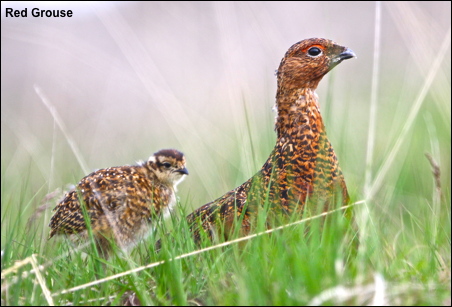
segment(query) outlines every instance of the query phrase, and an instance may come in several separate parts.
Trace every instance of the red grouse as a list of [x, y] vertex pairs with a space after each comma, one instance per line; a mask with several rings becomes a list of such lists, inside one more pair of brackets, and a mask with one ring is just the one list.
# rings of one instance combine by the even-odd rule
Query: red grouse
[[276, 102], [277, 114], [275, 128], [277, 135], [276, 145], [262, 168], [249, 180], [217, 199], [199, 208], [187, 216], [195, 240], [199, 242], [203, 232], [211, 238], [218, 234], [221, 228], [227, 240], [237, 223], [240, 223], [240, 231], [242, 235], [249, 233], [259, 210], [268, 208], [267, 220], [295, 212], [300, 212], [308, 206], [314, 210], [326, 211], [334, 204], [346, 204], [349, 200], [346, 184], [338, 163], [336, 155], [328, 138], [319, 108], [318, 98], [315, 91], [322, 78], [332, 69], [344, 60], [356, 57], [352, 50], [327, 39], [312, 38], [303, 40], [290, 47], [281, 62], [277, 72], [277, 87]]
[[177, 184], [181, 182], [188, 173], [184, 155], [179, 151], [172, 149], [165, 149], [157, 152], [146, 161], [133, 166], [126, 166], [112, 167], [95, 171], [82, 179], [74, 190], [67, 193], [64, 198], [55, 208], [55, 212], [50, 221], [50, 238], [57, 234], [67, 234], [72, 241], [81, 243], [88, 242], [88, 227], [83, 212], [83, 206], [86, 210], [86, 216], [89, 220], [98, 250], [105, 258], [110, 254], [112, 247], [112, 242], [124, 250], [128, 250], [149, 233], [155, 226], [155, 222], [158, 217], [168, 215], [176, 203], [175, 193]]

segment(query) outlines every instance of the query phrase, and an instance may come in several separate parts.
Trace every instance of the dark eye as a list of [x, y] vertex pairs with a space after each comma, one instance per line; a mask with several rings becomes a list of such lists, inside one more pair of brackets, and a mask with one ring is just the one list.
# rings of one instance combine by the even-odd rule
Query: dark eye
[[322, 52], [322, 50], [320, 48], [316, 47], [312, 47], [307, 51], [309, 52], [307, 52], [309, 56], [315, 57], [319, 56]]
[[166, 168], [170, 168], [171, 166], [172, 165], [168, 162], [165, 162], [161, 164]]

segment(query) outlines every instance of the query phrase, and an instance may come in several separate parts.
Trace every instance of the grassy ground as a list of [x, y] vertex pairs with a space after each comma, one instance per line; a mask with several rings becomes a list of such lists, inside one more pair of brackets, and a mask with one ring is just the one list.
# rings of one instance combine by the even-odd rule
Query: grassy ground
[[[59, 305], [72, 305], [121, 304], [125, 301], [140, 301], [147, 304], [206, 305], [282, 305], [329, 304], [360, 305], [364, 304], [429, 305], [446, 305], [450, 296], [450, 220], [449, 199], [447, 195], [442, 201], [407, 199], [395, 192], [385, 205], [368, 204], [369, 212], [362, 203], [355, 205], [355, 212], [365, 211], [369, 222], [366, 228], [361, 226], [358, 232], [348, 224], [341, 211], [330, 214], [324, 228], [319, 228], [319, 218], [310, 222], [309, 235], [305, 236], [305, 224], [301, 223], [253, 237], [248, 240], [190, 254], [195, 249], [188, 234], [187, 225], [177, 217], [165, 224], [175, 229], [170, 236], [163, 236], [163, 249], [158, 255], [152, 251], [156, 237], [152, 237], [126, 257], [119, 253], [106, 262], [97, 260], [93, 251], [85, 258], [81, 252], [73, 252], [66, 242], [45, 242], [46, 230], [20, 216], [11, 220], [2, 219], [2, 242], [9, 242], [2, 246], [2, 305], [45, 305], [53, 302]], [[20, 206], [20, 200], [10, 195], [2, 200], [4, 217], [16, 206]], [[354, 235], [360, 236], [360, 246], [357, 252], [350, 242]], [[166, 227], [160, 227], [157, 236], [167, 231]], [[26, 186], [21, 188], [21, 195], [27, 195]], [[152, 264], [152, 268], [142, 269], [145, 264]], [[183, 259], [171, 260], [182, 255]], [[48, 246], [40, 251], [42, 245]], [[49, 297], [44, 295], [49, 290]]]
[[[182, 217], [206, 202], [220, 196], [248, 179], [263, 163], [274, 145], [273, 114], [269, 111], [274, 94], [262, 85], [259, 92], [246, 84], [247, 74], [234, 71], [229, 80], [231, 87], [224, 91], [217, 87], [211, 91], [220, 93], [213, 105], [210, 95], [197, 99], [196, 93], [209, 92], [209, 88], [194, 78], [184, 91], [192, 90], [186, 104], [178, 104], [163, 94], [154, 96], [155, 90], [132, 96], [135, 91], [119, 85], [153, 81], [158, 68], [134, 69], [141, 78], [99, 79], [107, 83], [96, 82], [91, 94], [88, 90], [93, 84], [84, 83], [80, 91], [68, 86], [75, 102], [66, 101], [71, 107], [57, 105], [52, 85], [44, 88], [52, 105], [45, 107], [45, 96], [23, 92], [24, 97], [2, 95], [1, 226], [2, 305], [115, 305], [127, 303], [178, 305], [451, 305], [451, 182], [450, 31], [443, 37], [436, 24], [425, 25], [416, 5], [404, 3], [386, 4], [382, 13], [395, 19], [393, 27], [370, 23], [369, 28], [398, 28], [405, 40], [388, 39], [389, 33], [381, 37], [382, 46], [358, 54], [359, 59], [344, 62], [323, 80], [319, 89], [321, 107], [329, 137], [337, 153], [353, 202], [352, 207], [357, 223], [353, 228], [339, 209], [328, 214], [324, 228], [320, 226], [321, 218], [299, 223], [300, 217], [294, 217], [292, 225], [247, 238], [202, 249], [194, 247]], [[75, 250], [62, 239], [47, 240], [51, 211], [67, 184], [76, 182], [94, 168], [113, 166], [110, 158], [122, 158], [130, 163], [137, 157], [149, 156], [149, 144], [142, 145], [143, 139], [152, 141], [155, 151], [168, 142], [186, 153], [190, 175], [179, 190], [180, 205], [171, 218], [160, 224], [156, 232], [126, 256], [120, 252], [108, 260], [97, 259], [94, 250], [88, 246], [85, 254]], [[102, 56], [97, 55], [94, 66], [114, 77], [120, 64], [115, 62], [111, 71], [105, 68]], [[14, 118], [22, 100], [28, 102], [34, 116]], [[161, 98], [167, 105], [133, 104], [142, 97]], [[117, 98], [128, 102], [125, 108], [115, 100], [115, 86], [128, 94]], [[154, 253], [154, 244], [159, 237], [163, 239], [161, 253]], [[275, 77], [256, 77], [256, 83], [275, 82]], [[83, 105], [85, 97], [105, 103]], [[380, 54], [379, 72], [371, 66]], [[411, 27], [410, 8], [414, 14], [417, 27]], [[221, 63], [214, 66], [215, 77], [222, 68]], [[136, 52], [136, 63], [145, 63]], [[42, 107], [41, 113], [35, 112], [36, 105]], [[402, 46], [410, 52], [400, 52]]]

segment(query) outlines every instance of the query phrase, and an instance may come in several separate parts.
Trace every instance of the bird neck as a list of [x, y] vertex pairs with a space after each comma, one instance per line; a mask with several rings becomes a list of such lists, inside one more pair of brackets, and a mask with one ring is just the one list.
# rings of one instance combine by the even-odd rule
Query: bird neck
[[307, 134], [317, 135], [324, 132], [324, 124], [319, 110], [317, 93], [316, 95], [314, 88], [302, 88], [283, 91], [279, 91], [276, 98], [277, 116], [275, 126], [278, 139], [289, 137], [299, 136], [302, 137]]
[[[326, 132], [320, 112], [314, 88], [303, 88], [284, 92], [284, 95], [277, 95], [276, 105], [278, 114], [276, 120], [275, 128], [277, 132], [277, 141], [272, 153], [261, 169], [257, 178], [262, 179], [264, 187], [270, 187], [269, 195], [277, 195], [272, 197], [280, 197], [281, 201], [288, 203], [292, 200], [304, 202], [307, 196], [317, 190], [322, 194], [330, 189], [331, 185], [339, 179], [343, 187], [343, 199], [348, 199], [346, 187], [332, 146], [327, 137]], [[270, 184], [271, 177], [273, 180], [274, 184]], [[278, 94], [283, 92], [278, 90]]]

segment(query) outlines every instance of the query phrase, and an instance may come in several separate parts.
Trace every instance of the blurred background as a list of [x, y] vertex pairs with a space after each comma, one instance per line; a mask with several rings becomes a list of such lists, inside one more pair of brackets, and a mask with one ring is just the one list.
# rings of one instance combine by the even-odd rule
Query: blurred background
[[[450, 2], [381, 2], [381, 20], [375, 21], [375, 2], [61, 2], [1, 2], [1, 153], [2, 201], [15, 199], [18, 210], [27, 217], [40, 205], [44, 196], [58, 188], [64, 190], [95, 169], [136, 163], [162, 148], [175, 148], [185, 152], [190, 175], [179, 187], [179, 195], [188, 212], [216, 198], [245, 181], [259, 169], [269, 155], [275, 142], [273, 105], [276, 91], [275, 71], [288, 48], [302, 39], [313, 37], [328, 38], [352, 49], [359, 57], [343, 63], [326, 76], [317, 91], [329, 138], [335, 149], [352, 196], [357, 200], [363, 197], [371, 98], [375, 29], [381, 29], [380, 39], [377, 102], [374, 114], [376, 125], [371, 172], [372, 180], [381, 174], [382, 184], [376, 186], [374, 201], [388, 207], [409, 206], [412, 199], [431, 199], [434, 183], [430, 164], [423, 154], [429, 151], [441, 168], [443, 189], [450, 195], [450, 151], [451, 117], [450, 94]], [[72, 18], [33, 18], [31, 8], [73, 10]], [[28, 7], [28, 18], [5, 17], [5, 7], [22, 10]], [[423, 89], [428, 90], [413, 121], [406, 122]], [[395, 154], [386, 172], [381, 171], [391, 153]], [[50, 209], [41, 223], [47, 226]], [[2, 230], [6, 220], [2, 205]], [[399, 150], [392, 150], [398, 141], [402, 142]], [[440, 68], [431, 71], [436, 59]], [[429, 73], [433, 79], [428, 83]]]

